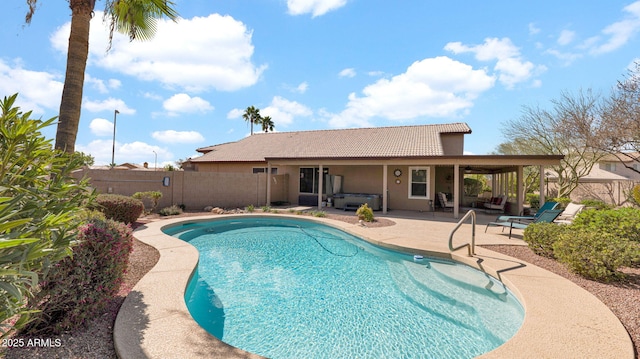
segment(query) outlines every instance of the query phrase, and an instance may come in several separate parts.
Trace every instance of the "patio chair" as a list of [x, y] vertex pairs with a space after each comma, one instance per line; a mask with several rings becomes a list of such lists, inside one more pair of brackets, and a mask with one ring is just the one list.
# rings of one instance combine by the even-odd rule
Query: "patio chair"
[[485, 203], [484, 202], [485, 212], [488, 213], [499, 213], [504, 212], [504, 209], [507, 201], [507, 197], [506, 195], [502, 195], [497, 197], [492, 197], [490, 201]]
[[556, 223], [567, 224], [571, 224], [574, 219], [586, 206], [582, 204], [569, 203], [563, 211], [557, 218], [555, 221]]
[[438, 192], [438, 198], [440, 205], [443, 209], [443, 211], [449, 209], [453, 210], [454, 205], [453, 201], [448, 201], [445, 193], [442, 192]]
[[516, 220], [507, 221], [499, 222], [491, 222], [487, 227], [487, 229], [489, 225], [496, 226], [502, 226], [504, 231], [504, 228], [509, 227], [509, 239], [512, 237], [512, 228], [522, 229], [526, 229], [530, 224], [535, 223], [553, 223], [555, 219], [559, 216], [562, 210], [555, 210], [546, 210], [542, 213], [533, 221], [520, 222]]
[[522, 216], [518, 216], [504, 215], [498, 216], [494, 222], [490, 222], [485, 229], [486, 234], [487, 229], [492, 223], [499, 222], [512, 221], [514, 220], [522, 222], [527, 221], [532, 221], [541, 215], [544, 211], [548, 210], [552, 210], [556, 208], [559, 204], [558, 202], [545, 202], [537, 211], [534, 215]]

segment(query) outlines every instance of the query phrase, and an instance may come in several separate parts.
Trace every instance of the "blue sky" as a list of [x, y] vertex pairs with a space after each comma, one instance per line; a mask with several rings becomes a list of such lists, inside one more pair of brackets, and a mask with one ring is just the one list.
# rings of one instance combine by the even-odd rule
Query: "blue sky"
[[[110, 163], [114, 112], [117, 108], [116, 162], [154, 163], [157, 154], [158, 166], [197, 155], [195, 148], [242, 139], [251, 130], [241, 116], [245, 108], [252, 105], [273, 118], [276, 131], [289, 131], [467, 122], [474, 132], [465, 139], [466, 154], [488, 154], [505, 140], [500, 130], [503, 122], [520, 117], [523, 106], [546, 106], [563, 91], [573, 92], [589, 88], [606, 94], [640, 56], [640, 1], [548, 1], [312, 0], [175, 0], [181, 19], [176, 23], [163, 20], [153, 41], [130, 43], [125, 36], [115, 36], [111, 52], [107, 52], [107, 27], [102, 21], [103, 1], [98, 0], [91, 27], [90, 52], [85, 81], [83, 105], [76, 149], [94, 155], [97, 165]], [[67, 0], [41, 0], [31, 25], [25, 26], [26, 1], [8, 0], [0, 14], [0, 97], [19, 92], [19, 105], [25, 110], [33, 110], [36, 117], [49, 118], [57, 115], [64, 78], [70, 17]], [[55, 138], [54, 126], [45, 135]]]

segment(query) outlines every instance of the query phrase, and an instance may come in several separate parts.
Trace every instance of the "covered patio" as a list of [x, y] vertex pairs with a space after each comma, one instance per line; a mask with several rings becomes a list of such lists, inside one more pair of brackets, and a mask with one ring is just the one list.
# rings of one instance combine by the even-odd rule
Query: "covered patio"
[[[446, 192], [450, 194], [453, 204], [453, 218], [459, 218], [462, 209], [463, 181], [465, 174], [491, 175], [492, 197], [506, 196], [510, 204], [509, 211], [514, 214], [522, 213], [524, 206], [524, 167], [529, 166], [538, 166], [540, 175], [539, 180], [540, 188], [544, 188], [545, 167], [559, 164], [563, 155], [450, 155], [444, 156], [353, 158], [336, 157], [316, 158], [267, 157], [267, 178], [266, 203], [271, 203], [272, 168], [280, 167], [297, 168], [316, 168], [318, 173], [326, 173], [328, 168], [339, 168], [346, 173], [350, 173], [351, 181], [361, 181], [382, 195], [382, 213], [386, 214], [390, 209], [390, 199], [394, 199], [394, 210], [400, 202], [401, 209], [413, 209], [419, 211], [434, 211], [437, 204], [437, 192]], [[325, 191], [316, 192], [318, 210], [323, 210], [322, 203], [327, 200]], [[317, 188], [324, 189], [325, 175], [317, 177]], [[425, 177], [424, 182], [414, 181], [417, 174]], [[540, 205], [545, 202], [545, 192], [540, 192]], [[419, 188], [418, 195], [411, 192]], [[419, 187], [412, 187], [417, 183]], [[351, 188], [357, 187], [352, 184]]]

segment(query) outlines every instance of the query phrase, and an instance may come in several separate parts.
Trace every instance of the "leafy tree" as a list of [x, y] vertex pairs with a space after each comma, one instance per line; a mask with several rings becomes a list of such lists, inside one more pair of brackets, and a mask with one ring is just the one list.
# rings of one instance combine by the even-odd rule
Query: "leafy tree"
[[260, 110], [254, 106], [250, 106], [244, 111], [243, 117], [246, 122], [250, 123], [251, 129], [251, 135], [253, 135], [253, 124], [261, 125], [262, 130], [265, 132], [273, 131], [275, 126], [273, 121], [270, 116], [261, 117]]
[[260, 122], [262, 126], [262, 129], [265, 133], [270, 131], [273, 132], [274, 128], [274, 123], [271, 118], [270, 116], [261, 117], [261, 118]]
[[79, 151], [75, 153], [81, 158], [81, 159], [84, 166], [92, 166], [95, 162], [95, 161], [94, 157], [89, 154], [86, 154], [82, 152]]
[[[55, 148], [68, 152], [73, 154], [79, 125], [85, 70], [88, 56], [90, 21], [93, 16], [96, 0], [68, 0], [71, 11], [71, 27], [67, 58], [67, 63], [56, 136]], [[158, 18], [165, 16], [175, 21], [179, 14], [173, 9], [174, 2], [167, 0], [105, 0], [105, 21], [109, 21], [110, 26], [109, 45], [110, 47], [114, 30], [128, 35], [130, 40], [139, 39], [143, 40], [150, 39], [155, 32], [155, 24]], [[30, 23], [37, 7], [38, 0], [25, 0], [29, 8], [25, 18], [26, 24]]]
[[[70, 254], [71, 243], [75, 237], [75, 230], [81, 220], [80, 216], [83, 206], [94, 197], [86, 181], [76, 181], [71, 175], [73, 171], [82, 167], [85, 159], [77, 154], [53, 150], [51, 142], [42, 135], [41, 130], [54, 123], [55, 117], [45, 121], [30, 119], [31, 112], [23, 113], [14, 104], [18, 94], [4, 98], [0, 103], [1, 114], [0, 119], [0, 326], [4, 326], [0, 332], [6, 335], [28, 323], [29, 311], [24, 307], [39, 282], [53, 264]], [[11, 328], [8, 318], [18, 318]]]
[[500, 150], [505, 151], [512, 151], [518, 154], [563, 154], [564, 158], [559, 165], [549, 167], [557, 175], [558, 197], [568, 197], [577, 186], [580, 179], [590, 173], [593, 167], [606, 153], [596, 150], [588, 145], [595, 135], [590, 131], [583, 131], [578, 135], [576, 128], [592, 128], [602, 117], [603, 110], [601, 97], [595, 95], [590, 91], [581, 91], [575, 95], [563, 92], [559, 99], [551, 100], [552, 108], [547, 110], [539, 107], [525, 107], [520, 118], [511, 120], [504, 124], [502, 131], [505, 137], [512, 139]]
[[259, 109], [258, 109], [253, 106], [248, 106], [243, 115], [244, 120], [250, 123], [251, 131], [251, 135], [253, 135], [253, 125], [255, 124], [259, 124], [261, 116], [260, 117]]
[[[592, 127], [577, 128], [576, 132], [590, 139], [589, 145], [596, 150], [607, 152], [618, 158], [625, 167], [640, 174], [640, 158], [639, 154], [640, 150], [640, 61], [636, 61], [634, 66], [612, 91], [607, 101], [605, 110], [601, 120]], [[589, 136], [590, 132], [595, 132], [596, 136]]]

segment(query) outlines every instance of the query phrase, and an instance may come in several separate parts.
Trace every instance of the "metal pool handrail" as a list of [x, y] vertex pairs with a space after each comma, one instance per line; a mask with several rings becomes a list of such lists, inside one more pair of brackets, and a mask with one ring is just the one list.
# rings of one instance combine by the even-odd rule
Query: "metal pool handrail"
[[[476, 214], [474, 210], [469, 210], [460, 220], [454, 228], [450, 233], [449, 238], [449, 248], [451, 252], [453, 252], [464, 247], [468, 247], [468, 254], [471, 258], [475, 253], [475, 236], [476, 218]], [[472, 230], [471, 243], [466, 243], [454, 248], [452, 243], [453, 237], [455, 233], [461, 226], [465, 220], [471, 216]]]

